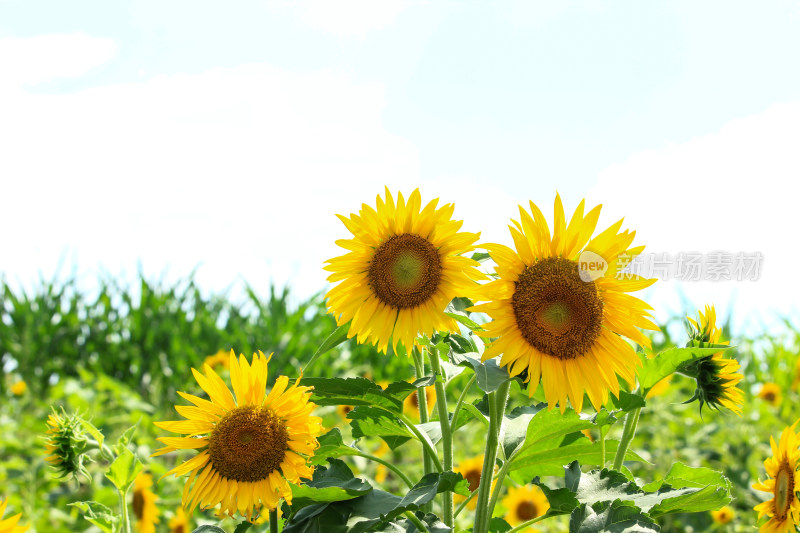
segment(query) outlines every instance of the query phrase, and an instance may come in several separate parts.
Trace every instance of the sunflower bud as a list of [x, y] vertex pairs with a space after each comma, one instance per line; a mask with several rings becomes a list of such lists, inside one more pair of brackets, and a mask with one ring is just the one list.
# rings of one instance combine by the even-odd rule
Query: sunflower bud
[[83, 465], [88, 439], [83, 431], [82, 418], [76, 414], [68, 415], [63, 411], [59, 414], [54, 410], [47, 420], [48, 432], [47, 430], [46, 448], [49, 455], [46, 459], [54, 468], [60, 478], [71, 476], [76, 477], [80, 473], [88, 478], [88, 474]]

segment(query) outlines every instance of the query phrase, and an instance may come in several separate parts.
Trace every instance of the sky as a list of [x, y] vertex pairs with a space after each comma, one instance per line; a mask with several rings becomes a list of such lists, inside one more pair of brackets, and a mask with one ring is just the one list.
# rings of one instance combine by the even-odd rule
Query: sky
[[531, 200], [550, 218], [557, 191], [569, 213], [585, 197], [590, 205], [603, 204], [600, 227], [625, 217], [623, 228], [637, 230], [636, 242], [655, 254], [761, 254], [757, 280], [681, 281], [665, 278], [643, 293], [660, 320], [712, 302], [741, 329], [774, 324], [778, 315], [800, 320], [795, 265], [800, 263], [795, 234], [800, 172], [800, 1], [750, 2], [520, 1], [420, 2], [355, 0], [331, 2], [88, 1], [0, 0], [0, 276], [13, 285], [30, 288], [41, 278], [74, 276], [88, 288], [101, 276], [132, 281], [140, 268], [150, 278], [182, 279], [192, 271], [204, 290], [237, 292], [245, 281], [265, 295], [270, 283], [289, 286], [299, 300], [326, 288], [323, 261], [344, 252], [333, 243], [349, 234], [335, 215], [356, 212], [387, 187], [407, 194], [419, 187], [423, 198], [452, 204], [466, 231], [481, 231], [482, 241], [512, 244], [506, 224]]

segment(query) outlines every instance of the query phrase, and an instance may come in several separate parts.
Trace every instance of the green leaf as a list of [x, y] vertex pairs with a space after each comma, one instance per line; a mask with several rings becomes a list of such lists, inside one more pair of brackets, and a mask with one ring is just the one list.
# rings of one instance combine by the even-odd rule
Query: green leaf
[[[416, 533], [419, 531], [413, 523], [408, 518], [403, 518], [398, 520], [387, 522], [376, 527], [376, 529], [370, 530], [376, 533]], [[415, 516], [422, 521], [429, 533], [452, 533], [453, 529], [446, 525], [435, 515], [431, 513], [425, 514], [416, 511]]]
[[321, 356], [340, 344], [347, 340], [348, 336], [347, 336], [350, 326], [350, 322], [337, 327], [325, 340], [320, 346], [305, 366], [304, 370], [309, 369], [316, 360]]
[[[525, 483], [535, 476], [559, 476], [563, 471], [563, 466], [571, 461], [577, 461], [582, 465], [600, 466], [602, 462], [602, 446], [600, 442], [590, 442], [584, 436], [574, 442], [566, 445], [540, 450], [536, 450], [513, 462], [510, 468], [513, 479], [521, 483]], [[606, 439], [606, 463], [608, 464], [614, 457], [619, 445], [618, 441]], [[647, 464], [646, 460], [628, 448], [624, 460], [637, 461]]]
[[202, 525], [194, 529], [192, 533], [226, 533], [225, 530], [217, 526], [211, 525]]
[[318, 405], [331, 405], [378, 406], [395, 413], [402, 413], [403, 405], [403, 399], [416, 388], [413, 383], [397, 382], [389, 386], [386, 391], [369, 379], [357, 377], [355, 378], [304, 378], [303, 385], [314, 387], [311, 400]]
[[661, 529], [650, 517], [642, 513], [640, 509], [631, 503], [617, 500], [612, 502], [605, 501], [596, 503], [592, 505], [582, 504], [573, 511], [570, 518], [569, 527], [570, 533], [594, 533], [599, 532], [624, 533], [658, 533]]
[[356, 439], [369, 435], [381, 437], [393, 450], [416, 436], [399, 420], [391, 414], [381, 409], [369, 406], [359, 406], [348, 413], [347, 417], [351, 419], [352, 437]]
[[730, 347], [726, 345], [713, 345], [715, 346], [700, 348], [696, 347], [672, 348], [662, 351], [653, 358], [649, 358], [640, 352], [639, 357], [643, 366], [638, 372], [638, 377], [642, 396], [645, 398], [650, 389], [660, 381], [676, 371], [687, 362], [706, 357]]
[[535, 415], [543, 408], [543, 403], [535, 406], [521, 406], [514, 409], [504, 416], [503, 428], [504, 432], [502, 442], [502, 449], [504, 453], [504, 457], [508, 458], [523, 445], [526, 439], [529, 424]]
[[658, 516], [669, 513], [678, 512], [701, 512], [715, 510], [729, 503], [732, 499], [730, 494], [731, 482], [719, 472], [703, 467], [695, 468], [687, 466], [681, 463], [676, 463], [671, 468], [663, 480], [648, 484], [643, 489], [649, 491], [669, 488], [680, 489], [691, 487], [701, 489], [696, 492], [664, 500], [648, 511], [653, 516]]
[[458, 353], [478, 353], [479, 350], [477, 345], [471, 337], [470, 335], [466, 337], [459, 334], [450, 333], [444, 337], [444, 341], [449, 345], [450, 349]]
[[494, 517], [490, 520], [489, 527], [489, 533], [506, 533], [512, 529], [512, 526], [501, 517]]
[[480, 360], [480, 355], [477, 353], [456, 353], [451, 350], [450, 355], [451, 363], [462, 366], [468, 366], [472, 368], [476, 375], [478, 387], [486, 393], [493, 392], [502, 384], [512, 379], [505, 367], [498, 366], [496, 359], [490, 359], [483, 363]]
[[618, 398], [611, 394], [610, 399], [614, 406], [621, 411], [626, 412], [639, 408], [645, 407], [646, 403], [644, 396], [620, 390]]
[[359, 450], [344, 444], [339, 428], [333, 428], [327, 433], [318, 438], [319, 447], [315, 450], [314, 455], [310, 458], [309, 462], [314, 465], [324, 464], [327, 458], [334, 458], [351, 455], [359, 455]]
[[138, 428], [138, 425], [141, 420], [140, 418], [135, 424], [127, 429], [119, 438], [117, 442], [113, 447], [114, 450], [118, 455], [122, 453], [132, 441], [133, 437], [135, 433]]
[[302, 485], [290, 484], [292, 491], [292, 512], [296, 512], [304, 507], [317, 503], [343, 501], [355, 498], [373, 490], [369, 484], [360, 478], [356, 478], [344, 462], [336, 459], [328, 459], [329, 467], [319, 467], [315, 469], [312, 480]]
[[445, 311], [445, 314], [463, 325], [469, 329], [473, 331], [484, 331], [484, 328], [465, 314], [459, 313], [457, 312]]
[[99, 528], [105, 533], [114, 533], [118, 528], [120, 521], [119, 516], [108, 507], [96, 501], [79, 501], [66, 504], [69, 506], [75, 507], [80, 510], [86, 520]]
[[143, 467], [142, 463], [129, 449], [124, 448], [110, 465], [105, 475], [122, 493], [126, 493]]
[[244, 533], [254, 525], [250, 522], [246, 520], [238, 524], [234, 531], [234, 533]]
[[98, 443], [98, 447], [102, 450], [104, 442], [104, 436], [100, 430], [87, 420], [80, 418], [82, 424], [86, 430], [94, 439]]

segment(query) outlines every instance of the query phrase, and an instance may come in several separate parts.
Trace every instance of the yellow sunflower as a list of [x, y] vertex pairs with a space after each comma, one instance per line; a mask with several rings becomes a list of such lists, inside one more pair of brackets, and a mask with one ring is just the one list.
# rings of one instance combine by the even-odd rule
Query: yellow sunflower
[[795, 433], [796, 422], [790, 427], [785, 428], [781, 435], [779, 445], [776, 445], [774, 438], [770, 437], [770, 441], [773, 457], [766, 459], [764, 464], [768, 477], [765, 481], [754, 484], [753, 488], [772, 494], [774, 498], [755, 506], [759, 520], [765, 515], [771, 518], [759, 528], [761, 533], [794, 533], [800, 521], [800, 500], [797, 494], [800, 489], [800, 474], [797, 470], [800, 457], [800, 435]]
[[[484, 456], [480, 455], [469, 459], [466, 459], [459, 463], [458, 467], [454, 468], [454, 471], [461, 474], [468, 481], [468, 487], [470, 492], [475, 492], [479, 487], [481, 478]], [[477, 497], [473, 497], [467, 504], [467, 507], [472, 510], [476, 509]], [[454, 494], [454, 502], [459, 503], [466, 499], [466, 497], [458, 494]], [[493, 480], [492, 487], [496, 481]]]
[[[692, 371], [687, 373], [696, 378], [697, 386], [695, 396], [690, 400], [699, 399], [701, 408], [705, 402], [711, 407], [718, 408], [720, 404], [741, 416], [742, 411], [741, 407], [744, 402], [744, 394], [736, 385], [743, 379], [743, 375], [738, 372], [740, 365], [735, 359], [724, 357], [722, 350], [691, 365]], [[692, 343], [701, 347], [707, 344], [718, 344], [727, 345], [728, 341], [721, 340], [721, 331], [716, 325], [716, 315], [714, 306], [705, 305], [705, 313], [698, 310], [698, 320], [686, 317], [693, 329], [690, 333]]]
[[270, 392], [266, 393], [269, 358], [261, 352], [254, 354], [251, 365], [242, 354], [238, 360], [231, 350], [229, 366], [233, 393], [209, 365], [204, 366], [205, 375], [192, 368], [194, 376], [211, 401], [187, 393], [178, 393], [194, 405], [174, 407], [187, 420], [155, 422], [158, 428], [187, 436], [158, 438], [165, 446], [152, 455], [159, 455], [181, 449], [193, 449], [198, 451], [197, 455], [166, 473], [178, 476], [191, 473], [183, 492], [183, 505], [192, 511], [198, 504], [204, 509], [220, 505], [220, 514], [232, 517], [237, 511], [248, 520], [263, 506], [275, 510], [281, 497], [291, 504], [291, 490], [287, 482], [300, 483], [302, 478], [310, 479], [313, 472], [306, 462], [318, 445], [316, 438], [322, 431], [321, 418], [310, 415], [316, 404], [309, 403], [310, 387], [299, 386], [299, 379], [289, 387], [287, 376], [279, 376]]
[[153, 485], [152, 475], [142, 472], [136, 478], [134, 482], [132, 507], [137, 520], [137, 530], [141, 533], [155, 533], [155, 524], [159, 523], [158, 517], [160, 513], [155, 503], [159, 498], [151, 489]]
[[190, 533], [190, 526], [189, 521], [182, 507], [178, 507], [175, 513], [168, 523], [169, 533]]
[[735, 510], [728, 506], [724, 506], [717, 510], [710, 512], [713, 521], [717, 524], [722, 525], [727, 524], [731, 522], [735, 516]]
[[[404, 401], [404, 412], [409, 415], [416, 417], [419, 417], [420, 412], [419, 405], [419, 397], [416, 391], [407, 396]], [[429, 416], [430, 416], [436, 401], [435, 386], [429, 386], [424, 388], [425, 394], [427, 411]]]
[[352, 405], [337, 405], [336, 410], [338, 414], [341, 418], [345, 424], [349, 423], [349, 419], [347, 417], [348, 413], [353, 410], [354, 406]]
[[500, 364], [507, 367], [512, 376], [522, 375], [532, 397], [541, 379], [546, 399], [551, 409], [558, 403], [563, 413], [568, 398], [577, 412], [582, 409], [585, 391], [596, 410], [607, 401], [609, 389], [615, 396], [619, 394], [618, 374], [633, 387], [639, 358], [626, 337], [645, 347], [651, 346], [649, 340], [638, 328], [659, 330], [648, 317], [651, 307], [643, 301], [628, 294], [649, 286], [657, 280], [620, 272], [644, 247], [630, 247], [636, 232], [620, 231], [622, 219], [592, 239], [600, 210], [600, 205], [584, 215], [584, 200], [580, 203], [567, 224], [561, 200], [557, 194], [555, 201], [553, 236], [539, 207], [530, 202], [531, 215], [520, 205], [521, 224], [513, 219], [510, 228], [517, 252], [500, 244], [484, 245], [496, 263], [497, 279], [487, 284], [486, 291], [492, 301], [473, 307], [477, 311], [484, 311], [493, 319], [480, 334], [489, 339], [496, 339], [484, 350], [483, 361], [501, 355]]
[[339, 216], [354, 238], [335, 242], [350, 253], [326, 261], [324, 269], [333, 273], [327, 279], [331, 282], [341, 282], [326, 293], [328, 310], [335, 315], [339, 326], [352, 320], [347, 336], [356, 336], [359, 343], [369, 342], [385, 353], [390, 340], [395, 351], [399, 341], [410, 352], [416, 336], [441, 331], [458, 331], [457, 323], [443, 312], [455, 296], [470, 296], [477, 287], [475, 280], [486, 278], [477, 268], [480, 263], [460, 255], [473, 250], [479, 233], [458, 232], [463, 222], [451, 220], [454, 208], [451, 203], [437, 209], [438, 199], [431, 201], [422, 210], [419, 190], [413, 191], [406, 202], [400, 192], [396, 202], [387, 187], [384, 199], [378, 196], [376, 209], [363, 203], [359, 215]]
[[503, 499], [501, 503], [505, 507], [506, 511], [505, 519], [510, 525], [515, 526], [522, 523], [542, 515], [546, 513], [550, 506], [546, 496], [537, 486], [524, 486], [520, 487], [510, 487], [507, 494]]
[[782, 400], [781, 387], [774, 383], [769, 382], [763, 384], [758, 394], [758, 397], [766, 401], [774, 407], [780, 405]]
[[5, 512], [8, 500], [0, 502], [0, 533], [22, 533], [27, 530], [28, 530], [29, 526], [22, 526], [16, 525], [21, 517], [21, 513], [18, 514], [5, 519], [2, 518]]
[[207, 356], [204, 360], [204, 364], [209, 366], [213, 368], [221, 367], [222, 368], [229, 369], [229, 352], [223, 350], [219, 350], [216, 354]]

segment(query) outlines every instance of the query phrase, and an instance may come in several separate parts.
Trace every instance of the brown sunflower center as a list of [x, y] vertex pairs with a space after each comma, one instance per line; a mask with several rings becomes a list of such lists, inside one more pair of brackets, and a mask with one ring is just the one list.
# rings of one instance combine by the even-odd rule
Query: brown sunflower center
[[132, 505], [134, 513], [137, 519], [140, 520], [143, 518], [144, 510], [144, 498], [143, 491], [139, 490], [134, 491]]
[[774, 403], [776, 398], [776, 395], [774, 391], [768, 391], [763, 393], [763, 397], [767, 402]]
[[775, 515], [778, 520], [785, 520], [794, 498], [794, 475], [796, 474], [785, 459], [780, 465], [775, 480], [774, 497]]
[[536, 517], [538, 512], [537, 506], [531, 501], [527, 500], [523, 500], [518, 503], [516, 507], [515, 511], [517, 518], [521, 521], [526, 521], [532, 519]]
[[391, 307], [400, 309], [416, 307], [428, 301], [436, 291], [441, 280], [442, 266], [438, 251], [428, 240], [418, 235], [407, 233], [393, 236], [377, 248], [370, 263], [368, 274], [368, 282], [374, 293], [383, 303]]
[[463, 476], [468, 482], [468, 487], [470, 492], [474, 492], [479, 487], [481, 476], [481, 471], [474, 469], [466, 472]]
[[573, 359], [587, 352], [600, 334], [603, 320], [603, 303], [593, 281], [586, 282], [580, 279], [577, 263], [563, 258], [546, 258], [526, 268], [519, 276], [511, 302], [519, 330], [528, 343], [543, 353], [562, 359]]
[[211, 462], [214, 468], [222, 477], [242, 482], [252, 482], [266, 479], [269, 474], [278, 468], [284, 459], [289, 437], [284, 421], [270, 409], [250, 405], [236, 408], [225, 415], [216, 425], [210, 435], [208, 448]]

